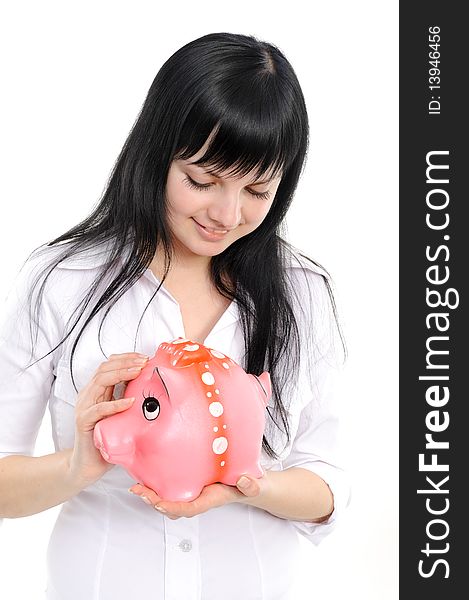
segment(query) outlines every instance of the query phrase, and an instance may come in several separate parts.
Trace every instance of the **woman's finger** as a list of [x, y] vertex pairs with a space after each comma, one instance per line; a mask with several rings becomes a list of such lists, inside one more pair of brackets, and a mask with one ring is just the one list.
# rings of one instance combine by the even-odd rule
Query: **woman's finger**
[[89, 431], [93, 430], [97, 422], [106, 417], [126, 410], [131, 407], [136, 398], [123, 398], [118, 400], [112, 400], [108, 402], [99, 402], [85, 409], [82, 409], [76, 418], [77, 427], [83, 432]]
[[141, 497], [143, 495], [150, 500], [154, 504], [162, 500], [156, 492], [150, 488], [147, 487], [142, 484], [138, 483], [127, 490], [132, 493]]
[[[102, 371], [98, 370], [85, 387], [80, 393], [78, 402], [80, 406], [86, 408], [97, 403], [102, 403], [105, 398], [105, 393], [110, 394], [107, 390], [108, 386], [112, 388], [117, 384], [130, 381], [138, 376], [141, 372], [145, 365], [135, 365], [130, 358], [125, 367], [107, 371]], [[112, 397], [112, 389], [111, 390]]]
[[110, 386], [106, 388], [106, 389], [103, 396], [103, 401], [107, 402], [113, 399], [114, 390], [115, 386]]
[[96, 370], [95, 374], [108, 372], [126, 368], [133, 367], [145, 366], [148, 362], [149, 358], [140, 356], [137, 353], [124, 357], [120, 355], [116, 358], [105, 361], [100, 364]]
[[134, 359], [134, 358], [138, 358], [149, 359], [148, 355], [140, 353], [134, 352], [127, 352], [129, 353], [113, 354], [108, 357], [108, 360], [101, 364], [106, 364], [106, 362], [118, 360], [125, 360], [129, 358]]

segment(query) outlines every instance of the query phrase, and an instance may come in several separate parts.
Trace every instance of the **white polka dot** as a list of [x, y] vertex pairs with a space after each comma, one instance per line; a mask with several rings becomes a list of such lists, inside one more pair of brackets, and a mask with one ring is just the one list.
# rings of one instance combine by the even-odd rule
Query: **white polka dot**
[[213, 376], [210, 372], [204, 372], [201, 377], [203, 382], [207, 385], [213, 385], [215, 381], [214, 377]]
[[205, 366], [205, 368], [209, 369], [209, 365], [207, 364], [203, 365]]
[[195, 351], [199, 349], [199, 345], [197, 344], [191, 344], [193, 345], [188, 345], [183, 348], [183, 350], [188, 351]]
[[226, 356], [218, 351], [211, 349], [210, 350], [211, 353], [214, 357], [222, 359], [225, 358], [226, 358]]
[[216, 425], [214, 428], [213, 426], [213, 431], [216, 432], [218, 431], [218, 427]]
[[221, 403], [219, 402], [212, 402], [209, 406], [209, 412], [213, 415], [211, 416], [217, 417], [223, 414], [223, 407]]
[[217, 394], [221, 393], [219, 391], [219, 389], [215, 389], [215, 393]]
[[177, 363], [178, 362], [176, 358], [175, 360], [172, 361], [172, 365], [175, 366]]
[[229, 365], [227, 363], [223, 362], [222, 365], [225, 369], [229, 369]]
[[189, 342], [190, 340], [186, 338], [182, 339], [180, 339], [176, 338], [176, 339], [172, 341], [172, 344], [180, 344]]
[[228, 446], [228, 440], [224, 437], [218, 437], [213, 440], [212, 447], [214, 453], [217, 454], [221, 454], [225, 452]]
[[226, 465], [225, 464], [225, 461], [221, 461], [220, 464], [222, 466]]
[[210, 398], [212, 397], [212, 393], [211, 392], [207, 392], [206, 396]]
[[223, 429], [227, 429], [225, 428], [227, 427], [225, 423], [223, 426]]

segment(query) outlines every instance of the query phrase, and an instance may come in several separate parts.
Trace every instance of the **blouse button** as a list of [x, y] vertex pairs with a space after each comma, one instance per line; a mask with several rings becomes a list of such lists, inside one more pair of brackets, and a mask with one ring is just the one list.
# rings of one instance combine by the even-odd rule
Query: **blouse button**
[[191, 540], [185, 539], [179, 543], [179, 545], [180, 549], [184, 552], [189, 552], [192, 548], [192, 544]]

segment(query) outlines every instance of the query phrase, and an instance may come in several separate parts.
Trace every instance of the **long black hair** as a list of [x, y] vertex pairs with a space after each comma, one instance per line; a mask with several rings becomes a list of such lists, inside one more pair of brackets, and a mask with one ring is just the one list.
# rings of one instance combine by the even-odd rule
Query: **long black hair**
[[[164, 276], [151, 301], [160, 288], [169, 270], [174, 251], [167, 218], [165, 190], [168, 171], [173, 160], [193, 157], [213, 134], [207, 152], [196, 162], [220, 173], [230, 169], [234, 175], [245, 175], [254, 170], [257, 176], [281, 174], [281, 181], [267, 216], [255, 230], [236, 241], [210, 261], [210, 277], [219, 293], [238, 304], [245, 343], [244, 367], [247, 372], [258, 375], [266, 369], [271, 375], [273, 406], [271, 420], [280, 428], [275, 416], [280, 416], [288, 442], [290, 438], [288, 419], [282, 395], [288, 381], [299, 371], [301, 353], [310, 351], [302, 347], [299, 328], [291, 302], [291, 293], [285, 265], [294, 248], [285, 239], [285, 216], [290, 206], [307, 154], [309, 130], [305, 101], [294, 70], [280, 49], [253, 36], [229, 33], [213, 33], [191, 41], [175, 52], [163, 65], [152, 82], [145, 101], [116, 161], [101, 198], [89, 216], [59, 237], [39, 247], [40, 252], [55, 245], [60, 251], [35, 280], [33, 288], [42, 280], [29, 322], [38, 324], [44, 286], [53, 269], [64, 260], [103, 243], [109, 248], [108, 259], [69, 321], [66, 335], [51, 352], [76, 330], [70, 358], [70, 369], [73, 382], [73, 355], [79, 339], [92, 318], [102, 311], [98, 338], [104, 320], [115, 302], [138, 280], [154, 258], [157, 247], [163, 249], [165, 260]], [[324, 278], [337, 327], [341, 332], [328, 273]], [[100, 297], [95, 293], [101, 280], [111, 274], [110, 283]], [[271, 458], [279, 456], [264, 435], [263, 448]], [[303, 259], [326, 270], [311, 259], [300, 253]], [[130, 250], [121, 262], [124, 245]], [[89, 311], [86, 319], [81, 319], [85, 310]]]

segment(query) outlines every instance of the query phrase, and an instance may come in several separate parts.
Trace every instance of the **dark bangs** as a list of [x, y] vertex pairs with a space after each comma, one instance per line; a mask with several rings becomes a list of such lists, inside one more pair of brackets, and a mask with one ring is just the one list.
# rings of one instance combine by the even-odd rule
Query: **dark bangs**
[[[274, 62], [267, 53], [253, 49], [250, 62], [243, 48], [243, 61], [237, 61], [232, 52], [229, 62], [222, 55], [218, 62], [212, 55], [210, 70], [204, 70], [204, 79], [193, 78], [191, 83], [198, 82], [195, 100], [187, 114], [179, 134], [175, 159], [187, 160], [198, 152], [210, 137], [209, 144], [204, 155], [192, 164], [208, 167], [206, 172], [218, 176], [222, 173], [226, 176], [242, 177], [253, 171], [257, 180], [267, 174], [272, 178], [285, 173], [298, 155], [303, 155], [308, 133], [306, 110], [301, 92], [291, 82], [291, 71], [287, 77], [283, 72], [283, 60], [277, 56]], [[220, 72], [223, 68], [223, 85], [215, 83], [221, 80]]]

